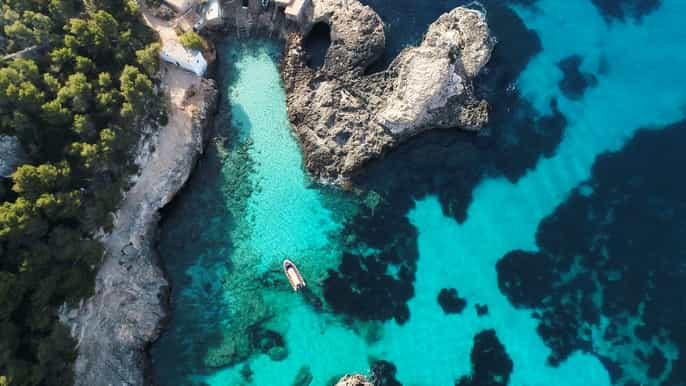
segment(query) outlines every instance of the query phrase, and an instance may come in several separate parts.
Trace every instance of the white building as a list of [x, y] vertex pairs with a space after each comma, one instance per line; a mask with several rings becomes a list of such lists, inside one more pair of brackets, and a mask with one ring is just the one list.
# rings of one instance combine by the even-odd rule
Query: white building
[[207, 62], [200, 51], [188, 49], [176, 42], [164, 42], [164, 43], [160, 50], [160, 55], [161, 59], [171, 64], [173, 64], [192, 72], [199, 76], [204, 76], [207, 70], [208, 63]]
[[212, 27], [217, 26], [222, 24], [222, 8], [219, 0], [209, 0], [202, 8], [200, 19], [194, 26], [194, 30], [198, 31], [206, 27]]

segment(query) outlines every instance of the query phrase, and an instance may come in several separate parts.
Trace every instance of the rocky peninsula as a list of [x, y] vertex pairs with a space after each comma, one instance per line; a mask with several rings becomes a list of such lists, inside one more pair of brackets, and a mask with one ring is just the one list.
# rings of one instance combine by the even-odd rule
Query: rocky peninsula
[[293, 33], [287, 39], [282, 73], [286, 89], [289, 118], [302, 149], [305, 166], [312, 175], [321, 180], [343, 184], [366, 163], [411, 137], [426, 130], [436, 128], [459, 128], [465, 130], [478, 130], [488, 122], [488, 102], [477, 97], [474, 90], [474, 80], [489, 59], [495, 43], [482, 12], [461, 6], [443, 15], [430, 26], [420, 45], [404, 49], [385, 71], [366, 75], [367, 70], [382, 54], [385, 44], [383, 22], [373, 10], [357, 1], [340, 2], [331, 0], [314, 1], [309, 28], [319, 23], [327, 23], [331, 31], [331, 45], [320, 68], [310, 68], [307, 64], [307, 52], [302, 48], [305, 34]]

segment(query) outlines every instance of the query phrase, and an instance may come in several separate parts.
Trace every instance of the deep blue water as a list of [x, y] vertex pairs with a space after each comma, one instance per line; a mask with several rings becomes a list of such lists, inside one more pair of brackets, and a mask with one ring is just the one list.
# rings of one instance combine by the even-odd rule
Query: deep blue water
[[[186, 190], [165, 215], [159, 247], [172, 283], [173, 316], [167, 331], [152, 350], [155, 378], [162, 385], [189, 384], [324, 385], [346, 372], [370, 373], [382, 385], [686, 385], [686, 243], [686, 187], [680, 168], [686, 160], [686, 95], [685, 2], [662, 0], [488, 0], [481, 5], [499, 42], [480, 83], [479, 92], [492, 103], [491, 124], [478, 136], [444, 129], [419, 136], [374, 164], [356, 182], [364, 193], [355, 196], [313, 185], [302, 171], [299, 150], [289, 131], [277, 69], [279, 47], [267, 41], [226, 44], [219, 50], [223, 112], [217, 119], [217, 136]], [[367, 0], [387, 23], [387, 54], [373, 70], [378, 71], [406, 45], [417, 43], [428, 25], [442, 13], [466, 1]], [[311, 290], [305, 298], [292, 294], [278, 267], [284, 256], [297, 261]]]

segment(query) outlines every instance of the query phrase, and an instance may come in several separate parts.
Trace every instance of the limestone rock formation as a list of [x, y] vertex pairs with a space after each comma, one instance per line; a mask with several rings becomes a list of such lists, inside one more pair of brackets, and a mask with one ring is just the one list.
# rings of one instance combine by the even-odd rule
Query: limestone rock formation
[[386, 97], [376, 120], [380, 125], [390, 130], [394, 135], [407, 136], [427, 128], [445, 128], [457, 126], [464, 129], [477, 129], [487, 121], [487, 102], [474, 99], [471, 81], [479, 72], [489, 59], [493, 44], [484, 17], [480, 12], [463, 8], [457, 8], [451, 12], [443, 15], [431, 25], [421, 45], [404, 50], [390, 67], [397, 74], [392, 81], [390, 96]]
[[346, 375], [339, 380], [336, 386], [373, 386], [373, 384], [367, 380], [364, 376], [358, 374], [354, 375]]
[[[78, 308], [70, 309], [65, 305], [60, 310], [60, 320], [67, 325], [78, 342], [78, 355], [75, 366], [76, 386], [105, 385], [145, 385], [146, 357], [145, 348], [160, 335], [161, 321], [166, 315], [168, 284], [158, 263], [158, 257], [154, 249], [155, 235], [159, 218], [158, 211], [168, 203], [186, 182], [197, 159], [202, 153], [208, 119], [212, 118], [216, 96], [215, 83], [172, 68], [166, 73], [179, 79], [191, 79], [188, 84], [170, 87], [173, 107], [170, 111], [170, 123], [161, 130], [148, 146], [143, 146], [141, 172], [123, 201], [115, 217], [113, 231], [102, 239], [106, 251], [102, 265], [97, 273], [94, 296], [82, 302]], [[182, 107], [183, 92], [189, 85], [199, 90], [192, 106]], [[149, 154], [146, 149], [155, 147], [155, 151]], [[165, 84], [172, 84], [166, 79]]]
[[364, 69], [376, 61], [381, 55], [385, 46], [385, 36], [383, 28], [383, 22], [376, 12], [368, 6], [364, 6], [358, 1], [317, 0], [313, 2], [314, 7], [310, 27], [317, 23], [327, 23], [330, 27], [331, 45], [326, 55], [324, 66], [321, 72], [333, 76], [350, 75], [354, 76], [361, 75]]
[[311, 174], [320, 179], [342, 183], [359, 170], [364, 163], [379, 156], [402, 141], [427, 129], [456, 127], [467, 130], [477, 130], [488, 122], [488, 103], [475, 96], [473, 81], [490, 58], [495, 41], [491, 35], [484, 14], [475, 10], [459, 7], [443, 15], [431, 25], [420, 46], [404, 49], [384, 72], [368, 75], [364, 72], [383, 52], [385, 41], [382, 21], [372, 9], [354, 0], [343, 2], [332, 0], [315, 1], [309, 26], [322, 22], [328, 23], [331, 30], [331, 44], [321, 69], [310, 69], [306, 64], [307, 55], [302, 48], [303, 36], [294, 33], [288, 38], [282, 72], [286, 89], [289, 118], [301, 145], [305, 166]]

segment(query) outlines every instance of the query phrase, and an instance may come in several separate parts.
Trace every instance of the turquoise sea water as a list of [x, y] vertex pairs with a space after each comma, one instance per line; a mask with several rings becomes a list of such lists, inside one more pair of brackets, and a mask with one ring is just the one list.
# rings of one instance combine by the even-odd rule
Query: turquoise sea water
[[[321, 299], [321, 286], [329, 269], [337, 270], [347, 244], [345, 227], [365, 204], [358, 198], [313, 185], [302, 171], [299, 150], [289, 131], [283, 92], [278, 75], [278, 45], [264, 40], [228, 44], [220, 48], [224, 110], [217, 120], [217, 137], [180, 199], [166, 214], [159, 248], [173, 286], [172, 315], [168, 330], [152, 350], [155, 375], [160, 384], [259, 385], [292, 385], [299, 371], [311, 373], [311, 385], [326, 385], [332, 378], [348, 372], [368, 373], [374, 360], [386, 360], [397, 367], [395, 378], [404, 385], [450, 385], [471, 371], [470, 355], [475, 334], [492, 328], [514, 364], [509, 385], [610, 385], [612, 376], [600, 358], [608, 358], [623, 369], [625, 376], [615, 378], [613, 383], [625, 383], [630, 379], [647, 385], [662, 383], [683, 348], [670, 340], [648, 343], [630, 337], [624, 346], [610, 345], [601, 324], [588, 326], [594, 347], [575, 351], [556, 367], [546, 361], [553, 351], [537, 331], [538, 321], [533, 309], [512, 304], [500, 288], [495, 264], [511, 250], [537, 251], [536, 231], [541, 221], [566, 200], [571, 191], [590, 178], [592, 165], [602, 152], [620, 150], [640, 127], [658, 128], [683, 118], [686, 95], [683, 79], [686, 74], [686, 34], [681, 27], [686, 4], [677, 0], [664, 2], [638, 20], [607, 20], [590, 1], [538, 0], [533, 7], [515, 6], [516, 14], [538, 35], [542, 48], [515, 82], [516, 89], [540, 114], [550, 113], [550, 98], [556, 98], [559, 110], [567, 119], [564, 135], [553, 156], [541, 159], [520, 179], [513, 181], [500, 177], [484, 178], [475, 189], [463, 223], [445, 215], [435, 194], [421, 197], [406, 215], [418, 234], [414, 294], [408, 302], [409, 320], [401, 324], [394, 320], [369, 322], [330, 312], [329, 307], [292, 293], [279, 269], [282, 258], [292, 258], [299, 266], [315, 297]], [[580, 71], [595, 74], [598, 86], [587, 88], [582, 98], [572, 98], [557, 87], [563, 75], [557, 63], [573, 54], [583, 57]], [[633, 352], [648, 344], [659, 348], [667, 360], [664, 378], [647, 378], [644, 364], [632, 359]], [[469, 304], [460, 314], [445, 315], [435, 298], [442, 288], [456, 288]], [[476, 303], [489, 305], [488, 315], [479, 317], [472, 309]], [[408, 4], [417, 14], [428, 10]]]

